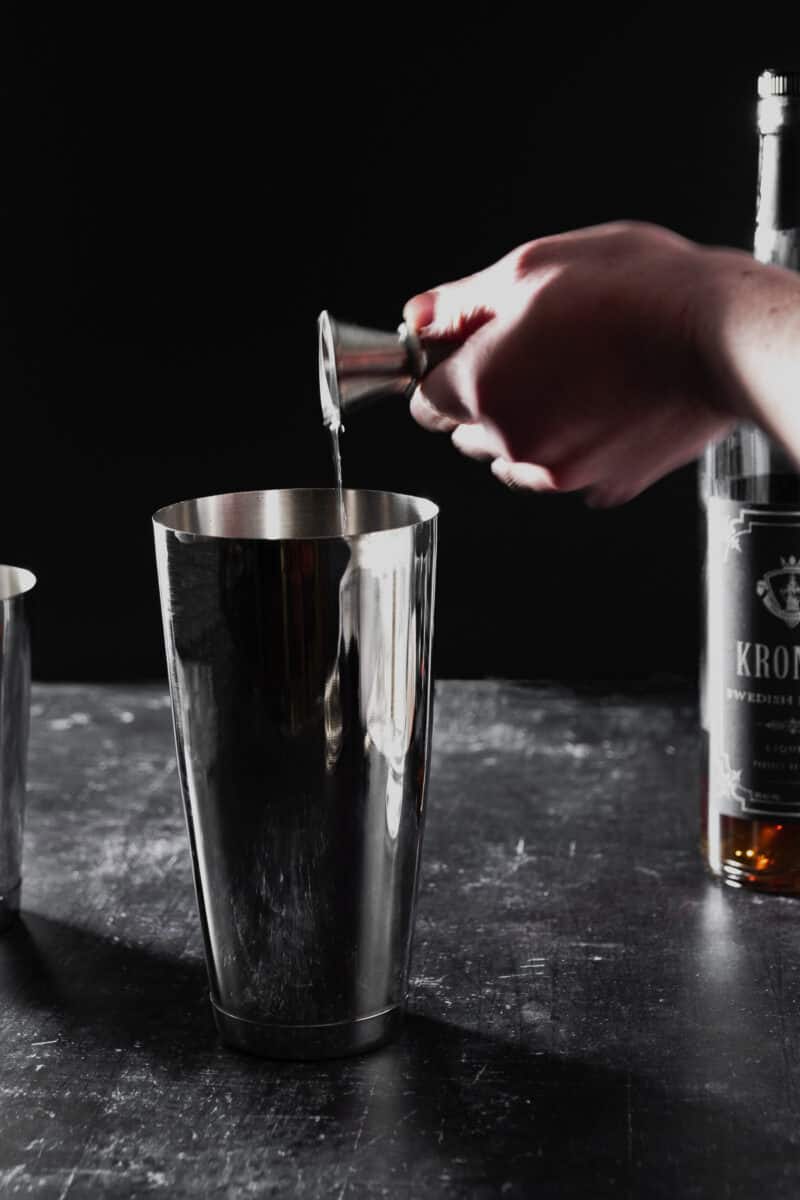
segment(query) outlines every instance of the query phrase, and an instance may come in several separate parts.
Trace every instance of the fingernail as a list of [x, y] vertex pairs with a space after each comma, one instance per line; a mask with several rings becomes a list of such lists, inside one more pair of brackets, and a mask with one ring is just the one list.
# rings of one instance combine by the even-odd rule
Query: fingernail
[[492, 474], [507, 486], [516, 487], [538, 492], [553, 492], [557, 490], [550, 473], [547, 469], [534, 464], [524, 463], [514, 463], [501, 458], [496, 458], [491, 465]]
[[436, 303], [436, 291], [428, 291], [413, 297], [405, 304], [403, 311], [403, 316], [406, 323], [413, 332], [420, 333], [432, 324], [435, 315]]

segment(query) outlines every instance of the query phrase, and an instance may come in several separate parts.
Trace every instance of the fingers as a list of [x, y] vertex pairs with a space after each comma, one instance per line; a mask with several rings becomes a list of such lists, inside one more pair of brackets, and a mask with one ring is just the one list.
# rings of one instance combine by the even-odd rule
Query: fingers
[[556, 487], [551, 473], [544, 467], [529, 463], [511, 462], [501, 458], [492, 460], [491, 467], [492, 474], [503, 484], [513, 490], [524, 490], [538, 492], [548, 492], [555, 491]]
[[471, 378], [467, 352], [468, 347], [461, 347], [425, 377], [412, 396], [410, 410], [412, 417], [425, 428], [434, 431], [451, 430], [458, 423], [472, 423], [475, 419], [468, 406], [468, 398], [474, 390]]
[[522, 462], [511, 462], [503, 457], [500, 439], [480, 423], [457, 425], [450, 436], [454, 446], [464, 455], [478, 461], [490, 461], [492, 472], [499, 481], [513, 490], [525, 490], [539, 492], [553, 491], [557, 489], [552, 474], [544, 466]]
[[403, 310], [404, 321], [412, 331], [428, 338], [443, 338], [463, 341], [495, 316], [499, 297], [498, 290], [501, 275], [500, 264], [494, 264], [484, 270], [416, 295], [407, 302]]
[[[435, 432], [449, 432], [460, 422], [466, 422], [474, 419], [462, 399], [459, 383], [459, 366], [463, 366], [463, 359], [454, 364], [453, 358], [459, 355], [459, 348], [465, 339], [493, 318], [489, 310], [476, 308], [462, 310], [458, 301], [450, 297], [449, 308], [437, 302], [441, 292], [429, 292], [413, 298], [404, 308], [404, 318], [408, 326], [416, 332], [424, 334], [425, 341], [450, 342], [454, 349], [441, 365], [428, 373], [411, 398], [410, 409], [411, 415], [422, 427]], [[455, 285], [449, 285], [445, 292], [457, 289]]]
[[[423, 343], [437, 343], [446, 352], [435, 355], [439, 362], [425, 377], [411, 401], [411, 416], [425, 428], [434, 431], [450, 431], [456, 425], [475, 421], [475, 387], [476, 365], [485, 351], [483, 334], [490, 331], [483, 327], [493, 326], [500, 307], [508, 301], [511, 274], [502, 260], [483, 271], [412, 297], [404, 307], [403, 314], [407, 326], [420, 337]], [[479, 341], [484, 350], [475, 349]]]
[[666, 474], [696, 457], [707, 439], [677, 448], [656, 439], [645, 449], [634, 441], [629, 432], [605, 444], [601, 451], [574, 455], [549, 468], [539, 463], [510, 461], [497, 447], [502, 441], [482, 424], [459, 425], [452, 430], [451, 439], [455, 447], [464, 455], [478, 461], [490, 461], [493, 476], [511, 490], [560, 493], [582, 491], [589, 508], [612, 508], [629, 502]]
[[456, 428], [457, 421], [441, 412], [430, 403], [419, 387], [412, 396], [410, 403], [410, 413], [413, 419], [421, 426], [431, 432], [450, 432]]
[[494, 308], [486, 292], [485, 284], [481, 292], [478, 282], [480, 277], [476, 276], [467, 280], [452, 284], [415, 296], [403, 308], [403, 319], [412, 331], [429, 339], [439, 338], [463, 341], [494, 317]]
[[498, 438], [480, 423], [474, 424], [457, 424], [452, 432], [451, 439], [455, 447], [465, 456], [480, 461], [490, 461], [494, 459], [503, 457], [503, 448]]
[[433, 325], [436, 309], [436, 293], [433, 289], [412, 297], [405, 305], [403, 309], [403, 319], [409, 329], [416, 333]]

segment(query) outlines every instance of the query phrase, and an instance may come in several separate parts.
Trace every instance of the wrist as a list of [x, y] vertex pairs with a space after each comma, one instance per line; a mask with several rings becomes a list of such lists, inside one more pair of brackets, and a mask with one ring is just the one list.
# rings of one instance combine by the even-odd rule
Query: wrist
[[713, 249], [705, 251], [704, 283], [698, 290], [699, 321], [701, 350], [712, 372], [712, 388], [719, 408], [739, 420], [754, 422], [782, 444], [800, 464], [800, 275], [779, 267], [762, 264], [743, 251]]

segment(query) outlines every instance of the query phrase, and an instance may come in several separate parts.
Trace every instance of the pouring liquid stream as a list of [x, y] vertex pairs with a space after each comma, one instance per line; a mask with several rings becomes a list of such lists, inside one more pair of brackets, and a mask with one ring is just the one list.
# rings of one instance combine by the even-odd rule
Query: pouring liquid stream
[[347, 530], [347, 517], [343, 494], [341, 452], [340, 443], [340, 434], [344, 431], [344, 427], [340, 424], [335, 426], [330, 426], [331, 446], [338, 506], [340, 529], [343, 536]]
[[343, 537], [347, 529], [347, 516], [343, 493], [340, 436], [344, 429], [341, 420], [341, 414], [336, 373], [335, 356], [331, 346], [327, 314], [322, 313], [318, 322], [319, 339], [318, 360], [319, 389], [323, 423], [330, 433], [332, 457], [337, 498], [340, 533]]

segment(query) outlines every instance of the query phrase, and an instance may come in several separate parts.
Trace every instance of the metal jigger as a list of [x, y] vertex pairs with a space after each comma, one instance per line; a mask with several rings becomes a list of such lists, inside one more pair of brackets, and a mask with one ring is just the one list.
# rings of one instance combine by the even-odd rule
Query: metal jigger
[[346, 415], [355, 409], [391, 397], [409, 397], [420, 379], [451, 351], [453, 347], [423, 347], [419, 339], [405, 324], [401, 324], [396, 332], [384, 332], [335, 321], [326, 310], [318, 317], [320, 395], [324, 425], [334, 430], [340, 428]]

